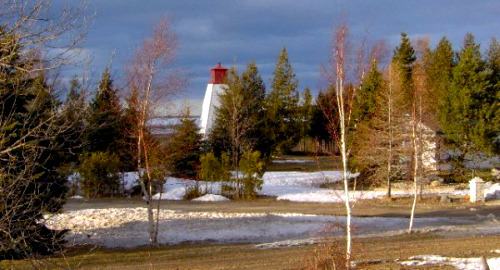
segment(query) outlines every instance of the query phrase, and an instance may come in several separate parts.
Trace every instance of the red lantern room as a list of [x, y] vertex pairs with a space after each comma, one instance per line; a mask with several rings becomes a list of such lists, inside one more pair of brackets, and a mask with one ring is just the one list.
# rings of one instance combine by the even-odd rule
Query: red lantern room
[[228, 69], [221, 66], [221, 63], [218, 63], [218, 64], [215, 68], [211, 69], [211, 78], [209, 82], [209, 84], [224, 84], [226, 77]]

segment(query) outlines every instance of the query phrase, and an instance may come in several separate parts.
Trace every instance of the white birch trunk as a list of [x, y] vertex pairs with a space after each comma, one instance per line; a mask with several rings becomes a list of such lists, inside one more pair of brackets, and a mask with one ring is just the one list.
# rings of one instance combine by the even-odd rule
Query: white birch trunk
[[418, 168], [419, 163], [418, 156], [419, 153], [418, 148], [417, 131], [416, 129], [417, 127], [415, 101], [414, 101], [412, 117], [412, 136], [413, 158], [414, 167], [413, 170], [414, 198], [412, 207], [411, 211], [409, 227], [409, 233], [412, 233], [413, 229], [415, 211], [417, 202], [418, 190], [418, 172], [419, 166]]

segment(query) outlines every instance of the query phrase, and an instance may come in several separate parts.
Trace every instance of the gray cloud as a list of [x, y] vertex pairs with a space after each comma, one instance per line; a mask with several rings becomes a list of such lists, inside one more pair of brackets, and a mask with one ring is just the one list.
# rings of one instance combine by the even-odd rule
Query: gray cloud
[[[110, 52], [115, 49], [115, 68], [120, 70], [128, 57], [143, 38], [149, 36], [152, 23], [164, 16], [170, 16], [174, 30], [178, 36], [179, 46], [176, 65], [185, 70], [189, 76], [189, 88], [185, 98], [192, 100], [202, 99], [208, 78], [210, 69], [220, 61], [226, 66], [236, 65], [242, 69], [250, 60], [256, 60], [267, 86], [269, 85], [276, 58], [283, 46], [287, 47], [292, 64], [302, 87], [309, 86], [315, 91], [320, 84], [319, 66], [327, 61], [329, 43], [334, 25], [345, 19], [350, 26], [354, 35], [363, 35], [366, 31], [372, 40], [386, 39], [392, 49], [399, 41], [399, 35], [403, 30], [413, 37], [430, 35], [434, 44], [443, 36], [447, 36], [452, 42], [455, 49], [460, 48], [461, 40], [467, 31], [472, 32], [485, 49], [492, 36], [500, 36], [500, 30], [497, 17], [500, 10], [500, 3], [496, 0], [471, 1], [467, 0], [430, 0], [412, 1], [390, 0], [316, 0], [312, 1], [294, 0], [214, 0], [208, 1], [198, 0], [174, 1], [152, 0], [145, 1], [131, 0], [90, 0], [90, 7], [96, 11], [97, 17], [85, 46], [97, 53], [94, 62], [95, 68], [103, 69], [108, 62]], [[68, 2], [63, 0], [54, 0], [54, 6], [59, 7]], [[117, 77], [122, 73], [118, 70]]]

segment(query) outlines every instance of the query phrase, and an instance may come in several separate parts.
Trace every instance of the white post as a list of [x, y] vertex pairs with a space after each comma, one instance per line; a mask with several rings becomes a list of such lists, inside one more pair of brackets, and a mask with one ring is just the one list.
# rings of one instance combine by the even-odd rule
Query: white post
[[470, 191], [469, 195], [470, 197], [470, 202], [474, 203], [475, 202], [483, 202], [485, 201], [484, 194], [484, 182], [481, 178], [477, 177], [476, 177], [469, 181]]

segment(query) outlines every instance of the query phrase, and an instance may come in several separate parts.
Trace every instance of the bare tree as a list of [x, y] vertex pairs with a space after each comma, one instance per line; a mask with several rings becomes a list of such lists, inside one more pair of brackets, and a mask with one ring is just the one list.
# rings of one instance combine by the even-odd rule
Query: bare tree
[[134, 130], [131, 130], [132, 136], [136, 138], [137, 156], [137, 168], [139, 172], [140, 184], [148, 206], [148, 213], [150, 245], [158, 245], [157, 239], [159, 216], [159, 207], [161, 198], [158, 198], [156, 217], [156, 224], [153, 209], [153, 196], [156, 189], [162, 192], [162, 186], [165, 175], [158, 174], [154, 175], [154, 167], [152, 163], [152, 158], [154, 153], [158, 153], [157, 149], [158, 145], [149, 134], [147, 125], [149, 120], [155, 115], [159, 104], [166, 104], [168, 98], [177, 92], [182, 84], [183, 80], [179, 79], [178, 73], [172, 71], [171, 65], [177, 46], [177, 40], [175, 36], [171, 31], [168, 19], [162, 19], [155, 25], [152, 37], [145, 40], [141, 46], [137, 48], [131, 62], [127, 68], [128, 72], [128, 82], [130, 89], [129, 109], [135, 110], [135, 125]]
[[[348, 93], [348, 88], [346, 86], [347, 57], [348, 41], [348, 27], [344, 24], [336, 29], [332, 41], [332, 58], [330, 63], [330, 67], [334, 73], [324, 72], [325, 76], [330, 85], [333, 85], [333, 90], [335, 94], [335, 103], [337, 111], [337, 116], [332, 115], [332, 110], [324, 108], [323, 112], [328, 120], [331, 134], [338, 143], [342, 160], [343, 176], [346, 216], [346, 268], [350, 270], [351, 252], [352, 254], [351, 243], [351, 210], [349, 190], [349, 182], [347, 162], [348, 157], [347, 146], [347, 130], [350, 118], [351, 108], [349, 103], [352, 103], [354, 93]], [[353, 90], [356, 88], [350, 88]]]

